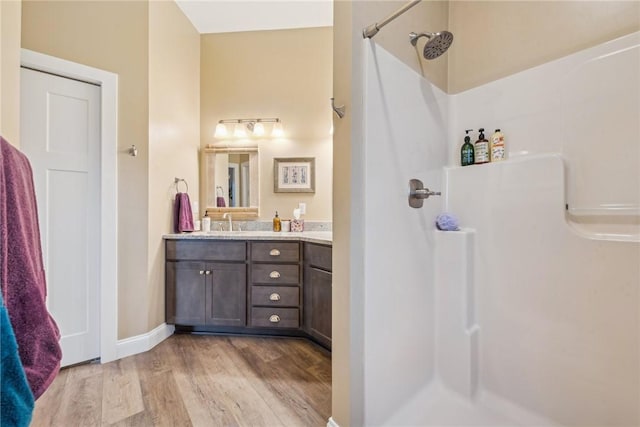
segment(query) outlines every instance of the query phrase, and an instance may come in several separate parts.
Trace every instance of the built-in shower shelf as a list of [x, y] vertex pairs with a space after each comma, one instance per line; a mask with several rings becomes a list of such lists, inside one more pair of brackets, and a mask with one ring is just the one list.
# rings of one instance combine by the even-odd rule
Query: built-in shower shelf
[[606, 205], [602, 205], [594, 207], [573, 207], [569, 206], [568, 213], [575, 216], [640, 216], [640, 206], [633, 204], [610, 204]]

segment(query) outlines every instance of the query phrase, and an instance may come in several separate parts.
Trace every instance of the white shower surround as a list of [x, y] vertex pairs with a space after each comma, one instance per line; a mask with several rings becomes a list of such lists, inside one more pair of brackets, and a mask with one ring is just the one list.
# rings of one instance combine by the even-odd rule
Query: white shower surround
[[[364, 420], [366, 425], [638, 425], [640, 421], [640, 267], [640, 243], [589, 239], [573, 231], [565, 217], [567, 161], [563, 157], [563, 125], [576, 123], [557, 115], [572, 106], [570, 97], [563, 97], [561, 103], [550, 103], [561, 109], [545, 108], [545, 96], [565, 90], [557, 83], [582, 64], [640, 43], [640, 34], [634, 34], [457, 95], [448, 96], [371, 41], [365, 41], [364, 130], [364, 255]], [[503, 127], [512, 151], [529, 152], [500, 164], [456, 168], [462, 129], [483, 126]], [[408, 179], [420, 178], [430, 190], [444, 190], [444, 197], [427, 199], [422, 210], [407, 207]], [[434, 217], [445, 209], [456, 213], [466, 230], [448, 234], [434, 230]], [[559, 140], [535, 139], [530, 132], [547, 128]], [[638, 62], [633, 55], [627, 55], [631, 68]]]

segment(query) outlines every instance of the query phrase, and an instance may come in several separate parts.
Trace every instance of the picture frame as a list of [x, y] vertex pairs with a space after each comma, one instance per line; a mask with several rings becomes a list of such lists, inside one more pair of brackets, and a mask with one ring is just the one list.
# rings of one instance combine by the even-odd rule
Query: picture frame
[[274, 158], [274, 193], [315, 193], [315, 158], [311, 157], [302, 157], [298, 158]]

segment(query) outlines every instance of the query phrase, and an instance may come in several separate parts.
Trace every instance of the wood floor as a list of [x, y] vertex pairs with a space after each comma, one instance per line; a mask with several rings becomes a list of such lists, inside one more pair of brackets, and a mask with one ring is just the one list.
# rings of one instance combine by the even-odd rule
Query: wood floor
[[32, 426], [299, 426], [326, 426], [331, 411], [331, 368], [330, 353], [303, 339], [205, 336], [199, 335], [174, 335], [150, 351], [106, 364], [88, 364], [61, 370], [59, 375], [47, 391], [36, 403]]

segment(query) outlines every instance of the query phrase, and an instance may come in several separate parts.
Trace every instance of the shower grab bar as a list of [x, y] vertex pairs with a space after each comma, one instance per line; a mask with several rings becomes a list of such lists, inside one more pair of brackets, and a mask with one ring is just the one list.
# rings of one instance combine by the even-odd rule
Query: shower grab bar
[[413, 0], [402, 7], [390, 15], [382, 21], [370, 25], [363, 29], [363, 38], [371, 38], [377, 34], [382, 27], [383, 27], [422, 1], [423, 0]]

